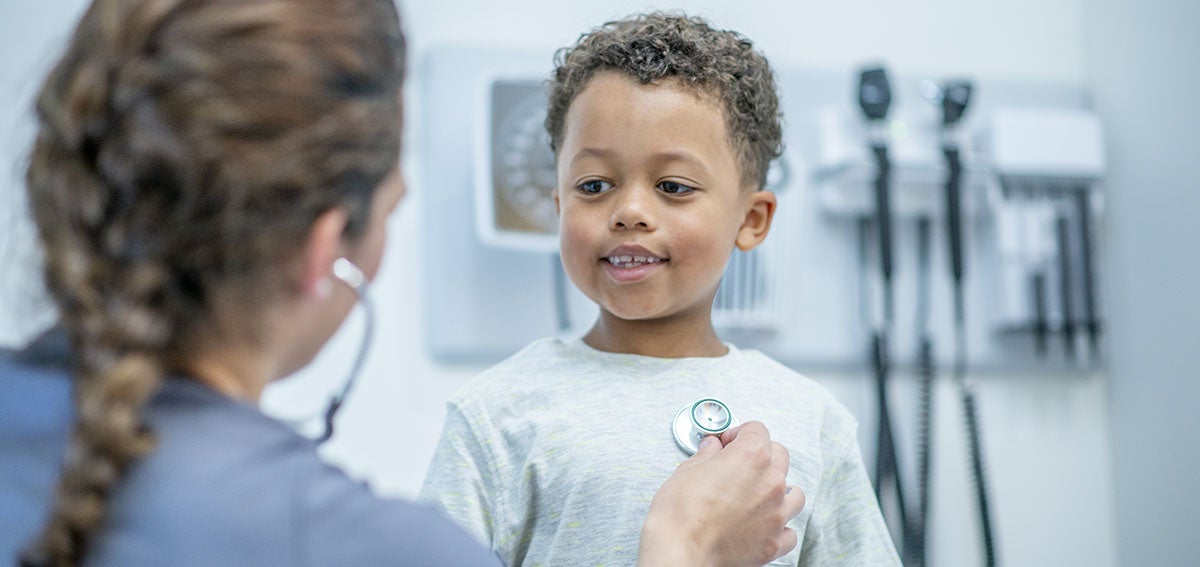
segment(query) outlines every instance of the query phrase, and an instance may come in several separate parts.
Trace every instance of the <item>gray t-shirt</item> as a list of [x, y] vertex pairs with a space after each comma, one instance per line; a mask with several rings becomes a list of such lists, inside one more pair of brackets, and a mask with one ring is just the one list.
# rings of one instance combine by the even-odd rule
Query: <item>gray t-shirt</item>
[[[252, 565], [256, 566], [467, 565], [500, 565], [496, 557], [433, 507], [376, 497], [367, 487], [319, 460], [314, 443], [248, 405], [223, 396], [194, 381], [170, 378], [146, 408], [145, 418], [159, 440], [156, 449], [130, 469], [111, 497], [104, 527], [95, 536], [86, 565], [155, 566]], [[0, 356], [0, 518], [0, 554], [0, 564], [11, 564], [13, 554], [34, 535], [44, 520], [71, 419], [68, 380], [61, 364], [66, 355], [30, 356], [28, 352]]]
[[854, 417], [821, 386], [756, 351], [730, 348], [727, 355], [714, 358], [665, 359], [597, 351], [578, 340], [542, 339], [472, 381], [450, 401], [444, 430], [419, 498], [436, 503], [490, 546], [509, 565], [634, 565], [642, 523], [657, 489], [687, 456], [674, 444], [670, 421], [682, 407], [706, 396], [723, 400], [740, 421], [762, 421], [791, 454], [788, 483], [800, 486], [807, 495], [807, 507], [793, 523], [802, 543], [774, 565], [900, 565], [862, 464]]

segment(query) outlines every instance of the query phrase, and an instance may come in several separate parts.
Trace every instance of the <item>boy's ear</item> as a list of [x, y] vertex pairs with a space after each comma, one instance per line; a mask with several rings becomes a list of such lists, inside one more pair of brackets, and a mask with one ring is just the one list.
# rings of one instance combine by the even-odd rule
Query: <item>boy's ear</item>
[[775, 194], [770, 191], [760, 190], [754, 192], [750, 195], [745, 217], [735, 239], [735, 244], [741, 251], [748, 251], [756, 247], [766, 238], [771, 226], [777, 203]]
[[552, 196], [555, 207], [556, 212], [556, 216], [561, 217], [561, 211], [560, 200], [557, 187], [552, 192]]

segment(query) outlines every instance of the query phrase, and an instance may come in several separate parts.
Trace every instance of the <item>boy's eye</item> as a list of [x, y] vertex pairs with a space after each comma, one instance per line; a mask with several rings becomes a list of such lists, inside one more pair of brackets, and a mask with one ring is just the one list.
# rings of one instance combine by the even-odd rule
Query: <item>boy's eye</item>
[[687, 194], [693, 192], [694, 188], [680, 183], [669, 181], [664, 181], [659, 183], [658, 188], [665, 193], [672, 194]]
[[612, 184], [609, 182], [601, 180], [589, 180], [578, 185], [578, 190], [587, 194], [599, 194], [612, 188]]

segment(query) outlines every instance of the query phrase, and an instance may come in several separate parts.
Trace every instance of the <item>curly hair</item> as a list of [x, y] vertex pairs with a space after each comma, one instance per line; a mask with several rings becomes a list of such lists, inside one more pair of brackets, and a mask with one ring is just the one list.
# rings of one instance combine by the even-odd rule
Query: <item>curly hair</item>
[[656, 12], [608, 22], [581, 36], [574, 46], [560, 49], [555, 53], [555, 67], [550, 84], [546, 126], [555, 155], [560, 150], [565, 128], [565, 118], [571, 104], [597, 72], [614, 69], [646, 85], [671, 79], [684, 87], [714, 97], [724, 112], [731, 146], [737, 154], [743, 184], [759, 188], [764, 187], [768, 166], [782, 151], [782, 121], [773, 73], [765, 57], [755, 50], [751, 42], [737, 32], [713, 29], [703, 18]]
[[[404, 41], [392, 0], [95, 0], [81, 19], [63, 56], [48, 76], [37, 99], [38, 130], [27, 173], [29, 203], [44, 254], [44, 279], [74, 348], [76, 418], [48, 522], [22, 560], [23, 565], [76, 565], [85, 559], [90, 535], [104, 519], [107, 500], [129, 466], [153, 449], [154, 437], [140, 416], [167, 372], [179, 372], [213, 334], [248, 344], [259, 344], [264, 305], [276, 305], [290, 288], [283, 267], [294, 260], [318, 216], [336, 207], [348, 210], [347, 238], [356, 238], [366, 230], [373, 194], [399, 160]], [[237, 322], [226, 321], [227, 313], [239, 313]]]

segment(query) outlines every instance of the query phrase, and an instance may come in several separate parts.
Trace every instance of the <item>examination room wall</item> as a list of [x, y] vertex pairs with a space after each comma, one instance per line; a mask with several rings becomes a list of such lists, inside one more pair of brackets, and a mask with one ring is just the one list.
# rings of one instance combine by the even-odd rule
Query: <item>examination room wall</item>
[[[1197, 290], [1197, 263], [1188, 246], [1200, 239], [1200, 225], [1185, 217], [1200, 213], [1195, 188], [1194, 132], [1171, 123], [1159, 85], [1180, 71], [1196, 93], [1197, 65], [1166, 59], [1144, 67], [1141, 63], [1186, 40], [1182, 53], [1200, 53], [1200, 45], [1182, 31], [1160, 37], [1158, 26], [1169, 25], [1167, 3], [1095, 3], [1079, 0], [950, 1], [699, 1], [670, 3], [540, 0], [507, 3], [478, 0], [401, 1], [414, 69], [433, 46], [458, 44], [554, 50], [601, 21], [650, 8], [683, 8], [750, 36], [775, 64], [838, 69], [881, 60], [898, 71], [1068, 83], [1093, 90], [1110, 138], [1109, 214], [1102, 233], [1113, 348], [1108, 373], [979, 376], [982, 423], [1000, 558], [1005, 565], [1181, 565], [1190, 532], [1188, 504], [1198, 505], [1192, 472], [1200, 466], [1195, 447], [1171, 451], [1200, 430], [1183, 405], [1198, 395], [1193, 369], [1200, 362], [1186, 331], [1197, 315], [1186, 290]], [[375, 343], [359, 385], [340, 416], [338, 436], [324, 449], [325, 455], [388, 494], [411, 496], [416, 492], [439, 435], [445, 400], [483, 367], [439, 364], [429, 357], [423, 338], [422, 270], [433, 260], [424, 256], [418, 200], [438, 187], [438, 172], [417, 170], [423, 135], [416, 119], [407, 121], [405, 159], [411, 196], [391, 222], [387, 257], [374, 287], [379, 318]], [[36, 291], [30, 227], [23, 219], [20, 171], [31, 133], [29, 113], [33, 91], [86, 3], [80, 0], [5, 0], [0, 9], [0, 232], [0, 345], [14, 345], [50, 321]], [[957, 399], [948, 380], [942, 380], [938, 395], [930, 564], [948, 566], [979, 564], [980, 550]], [[360, 315], [354, 315], [309, 370], [268, 391], [263, 407], [277, 415], [296, 416], [317, 408], [348, 370], [360, 337]], [[874, 402], [867, 373], [810, 375], [828, 386], [859, 417], [864, 456], [874, 455]], [[910, 378], [899, 377], [898, 420], [902, 440], [914, 437]], [[1126, 79], [1155, 94], [1144, 99], [1161, 121], [1142, 121], [1142, 101], [1127, 97]], [[410, 117], [422, 112], [417, 72], [407, 86]], [[1154, 153], [1173, 126], [1172, 153]], [[1195, 127], [1196, 105], [1181, 109]], [[1190, 2], [1177, 3], [1190, 9], [1191, 22], [1200, 21]], [[1183, 194], [1183, 178], [1192, 179], [1191, 194]], [[903, 442], [900, 450], [911, 457], [914, 448]], [[1156, 221], [1171, 219], [1174, 229]]]

